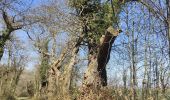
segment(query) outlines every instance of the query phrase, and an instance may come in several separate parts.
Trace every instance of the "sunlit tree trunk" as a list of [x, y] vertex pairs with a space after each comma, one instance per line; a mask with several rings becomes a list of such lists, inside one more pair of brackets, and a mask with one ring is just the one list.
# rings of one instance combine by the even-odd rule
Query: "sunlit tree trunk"
[[72, 78], [71, 77], [73, 70], [74, 65], [77, 63], [77, 59], [75, 58], [77, 58], [77, 54], [79, 51], [80, 45], [83, 40], [84, 35], [81, 35], [78, 39], [76, 43], [73, 44], [73, 48], [71, 52], [71, 57], [69, 61], [68, 66], [67, 64], [64, 70], [62, 77], [61, 75], [62, 80], [61, 81], [63, 82], [61, 82], [63, 93], [63, 95], [68, 95], [69, 93], [71, 81]]
[[49, 68], [48, 73], [48, 87], [47, 91], [48, 99], [49, 99], [53, 98], [56, 94], [58, 90], [59, 92], [58, 86], [59, 88], [59, 84], [58, 81], [59, 83], [59, 79], [60, 73], [61, 75], [60, 69], [62, 65], [62, 61], [66, 58], [65, 57], [67, 50], [64, 50], [56, 61], [54, 62], [53, 63]]
[[[64, 97], [65, 93], [68, 97], [70, 86], [71, 76], [73, 68], [76, 63], [76, 60], [77, 54], [79, 50], [80, 45], [83, 40], [83, 36], [81, 36], [77, 39], [76, 43], [72, 43], [67, 47], [65, 49], [61, 54], [59, 58], [54, 62], [53, 61], [53, 65], [50, 67], [48, 75], [49, 75], [48, 78], [48, 98], [50, 99], [54, 97], [54, 96], [58, 96], [55, 94], [59, 93], [63, 95]], [[64, 65], [63, 62], [68, 51], [71, 51], [71, 57], [68, 64], [66, 65], [65, 66], [65, 67], [63, 71], [61, 71], [61, 67], [62, 69], [64, 66], [62, 65]]]
[[69, 62], [69, 63], [66, 67], [62, 76], [62, 83], [61, 81], [63, 95], [68, 95], [69, 97], [70, 89], [71, 80], [72, 78], [71, 77], [74, 65], [76, 64], [76, 60], [78, 59], [76, 59], [78, 51], [79, 51], [79, 47], [75, 47], [72, 52], [70, 61]]
[[136, 91], [137, 87], [137, 79], [136, 76], [137, 78], [136, 71], [136, 64], [137, 66], [136, 62], [137, 64], [136, 57], [137, 47], [137, 43], [135, 42], [137, 42], [134, 36], [134, 30], [135, 26], [134, 28], [134, 21], [133, 24], [132, 37], [131, 50], [132, 50], [131, 53], [131, 59], [132, 73], [132, 89], [133, 93], [132, 91], [133, 95], [133, 100], [136, 100], [137, 99], [137, 95]]

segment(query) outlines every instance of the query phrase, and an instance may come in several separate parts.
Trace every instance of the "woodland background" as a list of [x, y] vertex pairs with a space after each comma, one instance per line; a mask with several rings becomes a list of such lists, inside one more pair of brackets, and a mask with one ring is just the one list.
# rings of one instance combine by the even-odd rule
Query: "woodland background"
[[0, 100], [170, 100], [170, 0], [0, 0], [0, 83]]

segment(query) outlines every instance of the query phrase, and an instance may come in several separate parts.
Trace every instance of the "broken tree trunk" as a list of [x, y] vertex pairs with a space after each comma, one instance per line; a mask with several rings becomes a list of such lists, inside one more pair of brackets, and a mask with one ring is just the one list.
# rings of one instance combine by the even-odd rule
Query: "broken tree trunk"
[[89, 61], [90, 59], [88, 67], [84, 75], [84, 79], [82, 89], [82, 93], [83, 97], [87, 97], [86, 94], [87, 94], [91, 91], [88, 90], [94, 90], [98, 89], [103, 86], [107, 86], [107, 79], [106, 66], [110, 58], [110, 54], [112, 45], [114, 42], [114, 41], [119, 33], [119, 30], [115, 29], [112, 29], [114, 28], [110, 26], [107, 30], [106, 34], [101, 37], [100, 41], [100, 45], [98, 45], [96, 52], [97, 53], [90, 54]]

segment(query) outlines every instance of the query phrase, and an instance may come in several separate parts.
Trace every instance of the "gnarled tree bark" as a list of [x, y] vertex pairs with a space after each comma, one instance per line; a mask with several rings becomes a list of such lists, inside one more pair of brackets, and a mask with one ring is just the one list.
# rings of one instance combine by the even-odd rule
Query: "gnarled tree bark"
[[[68, 48], [66, 48], [59, 58], [60, 59], [56, 60], [49, 70], [48, 85], [48, 98], [50, 99], [55, 96], [57, 92], [61, 93], [65, 95], [65, 94], [69, 94], [70, 83], [71, 79], [72, 70], [76, 62], [76, 57], [79, 50], [80, 45], [83, 40], [83, 35], [81, 36], [77, 39], [76, 43], [71, 43]], [[71, 56], [68, 66], [67, 64], [63, 72], [61, 73], [60, 69], [63, 67], [62, 65], [65, 58], [66, 54], [70, 48], [71, 46]]]

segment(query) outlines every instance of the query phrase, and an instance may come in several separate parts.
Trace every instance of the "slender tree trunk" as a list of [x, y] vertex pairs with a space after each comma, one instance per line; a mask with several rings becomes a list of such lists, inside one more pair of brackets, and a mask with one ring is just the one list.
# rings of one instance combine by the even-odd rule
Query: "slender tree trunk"
[[100, 45], [98, 45], [98, 46], [95, 50], [93, 48], [93, 52], [94, 51], [96, 52], [90, 53], [89, 61], [90, 59], [87, 70], [85, 71], [83, 84], [82, 89], [82, 94], [85, 98], [87, 96], [90, 91], [91, 90], [93, 89], [94, 91], [98, 91], [98, 89], [99, 89], [103, 86], [107, 86], [107, 81], [106, 66], [110, 58], [110, 54], [112, 45], [114, 42], [114, 41], [119, 33], [120, 32], [116, 29], [111, 28], [113, 27], [109, 27], [104, 37], [103, 35], [100, 40]]
[[151, 75], [152, 71], [152, 61], [151, 50], [151, 46], [150, 39], [148, 45], [149, 43], [149, 66], [147, 78], [147, 87], [149, 94], [148, 92], [148, 97], [151, 96], [151, 92], [152, 78], [152, 73]]
[[154, 77], [155, 89], [155, 94], [154, 92], [155, 96], [155, 100], [159, 100], [159, 76], [158, 65], [157, 56], [155, 54], [155, 69], [154, 67], [155, 71], [154, 69], [155, 76], [154, 74], [155, 79]]
[[123, 81], [124, 89], [124, 93], [126, 96], [127, 88], [127, 70], [123, 70]]
[[132, 96], [133, 94], [132, 100], [137, 100], [137, 95], [136, 90], [137, 86], [136, 71], [136, 64], [137, 60], [136, 57], [137, 47], [137, 43], [136, 42], [138, 41], [135, 41], [134, 32], [134, 21], [133, 23], [133, 27], [132, 36], [131, 51], [131, 64], [132, 78]]
[[144, 76], [142, 84], [142, 98], [143, 100], [147, 98], [148, 91], [146, 90], [148, 90], [147, 87], [147, 81], [148, 69], [147, 56], [147, 47], [148, 47], [147, 43], [148, 45], [147, 40], [147, 36], [148, 36], [146, 33], [145, 40], [145, 44], [144, 48], [145, 46], [144, 50], [145, 48], [144, 54], [145, 58], [144, 56], [144, 65], [145, 69], [144, 72]]

